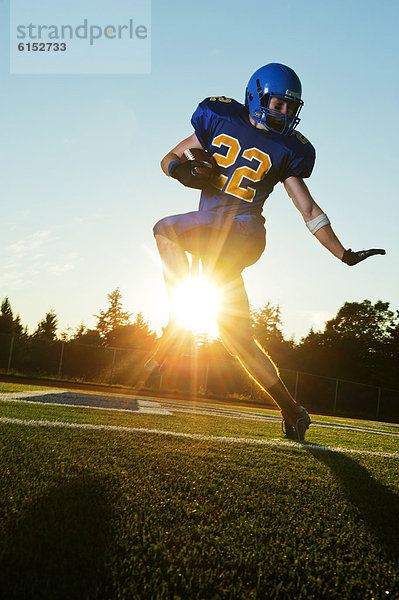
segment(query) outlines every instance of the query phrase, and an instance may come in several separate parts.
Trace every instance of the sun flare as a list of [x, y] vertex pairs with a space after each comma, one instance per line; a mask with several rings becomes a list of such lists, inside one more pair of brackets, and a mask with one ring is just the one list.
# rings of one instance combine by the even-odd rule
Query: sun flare
[[172, 306], [173, 313], [177, 321], [181, 326], [191, 330], [197, 334], [206, 334], [210, 337], [218, 337], [218, 330], [216, 319], [221, 301], [221, 295], [218, 289], [208, 280], [202, 276], [199, 276], [185, 281], [176, 289], [173, 297]]

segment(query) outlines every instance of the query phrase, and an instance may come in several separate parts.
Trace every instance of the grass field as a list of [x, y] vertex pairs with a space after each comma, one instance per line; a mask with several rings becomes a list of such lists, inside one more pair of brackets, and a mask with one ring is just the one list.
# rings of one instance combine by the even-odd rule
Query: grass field
[[[382, 423], [369, 423], [315, 416], [305, 444], [283, 441], [280, 425], [271, 411], [249, 410], [227, 416], [201, 404], [186, 410], [185, 403], [163, 405], [166, 414], [148, 414], [137, 409], [121, 411], [38, 402], [20, 402], [0, 395], [0, 558], [0, 598], [5, 599], [177, 599], [346, 599], [399, 598], [399, 430]], [[0, 384], [0, 394], [40, 389]], [[52, 403], [57, 396], [42, 397]], [[70, 398], [80, 400], [76, 390]], [[350, 424], [354, 429], [335, 427]]]

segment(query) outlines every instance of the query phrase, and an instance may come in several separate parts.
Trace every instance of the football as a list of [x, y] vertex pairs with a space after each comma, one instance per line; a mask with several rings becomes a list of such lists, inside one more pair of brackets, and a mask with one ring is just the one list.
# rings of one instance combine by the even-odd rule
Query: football
[[180, 162], [193, 161], [191, 160], [206, 162], [206, 165], [193, 167], [193, 174], [197, 174], [206, 179], [210, 179], [216, 175], [217, 171], [217, 164], [213, 156], [206, 151], [201, 148], [192, 148], [190, 149], [186, 149], [181, 157]]

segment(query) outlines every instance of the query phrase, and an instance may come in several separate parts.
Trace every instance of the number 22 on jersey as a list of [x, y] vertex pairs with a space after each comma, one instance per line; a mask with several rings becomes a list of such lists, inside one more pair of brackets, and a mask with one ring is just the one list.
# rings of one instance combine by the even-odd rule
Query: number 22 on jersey
[[247, 202], [252, 202], [256, 193], [256, 189], [247, 184], [243, 184], [244, 178], [255, 183], [261, 181], [270, 169], [272, 165], [269, 155], [256, 148], [249, 148], [241, 152], [241, 148], [239, 141], [235, 138], [223, 133], [216, 136], [212, 141], [212, 145], [217, 148], [227, 147], [227, 154], [214, 153], [213, 156], [217, 163], [222, 167], [232, 167], [241, 153], [242, 157], [250, 161], [254, 159], [258, 162], [258, 167], [254, 169], [247, 166], [242, 166], [235, 169], [230, 177], [221, 174], [215, 181], [214, 184], [218, 189], [222, 190], [226, 184], [225, 192]]

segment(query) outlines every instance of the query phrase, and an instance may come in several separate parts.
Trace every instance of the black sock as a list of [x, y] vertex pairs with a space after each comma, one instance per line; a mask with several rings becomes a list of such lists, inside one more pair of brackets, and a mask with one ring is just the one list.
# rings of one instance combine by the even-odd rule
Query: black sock
[[279, 379], [276, 384], [266, 390], [271, 397], [281, 410], [289, 410], [297, 405], [294, 399], [288, 391], [281, 379]]

